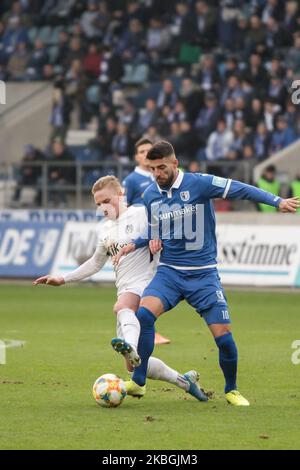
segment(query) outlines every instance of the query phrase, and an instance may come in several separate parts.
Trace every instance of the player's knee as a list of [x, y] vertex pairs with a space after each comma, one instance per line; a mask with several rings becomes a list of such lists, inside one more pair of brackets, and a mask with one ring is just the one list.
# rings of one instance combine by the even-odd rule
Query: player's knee
[[229, 333], [231, 333], [231, 325], [229, 324], [212, 324], [214, 325], [210, 325], [209, 327], [214, 337], [215, 338], [227, 335]]
[[215, 338], [216, 343], [220, 351], [222, 352], [223, 356], [229, 359], [238, 357], [237, 356], [237, 348], [232, 335], [230, 332], [226, 334]]
[[118, 315], [118, 313], [121, 309], [121, 308], [118, 302], [116, 302], [113, 308], [113, 311], [116, 316]]
[[141, 327], [153, 327], [156, 320], [156, 317], [151, 311], [144, 307], [140, 307], [137, 313], [137, 317], [140, 323]]

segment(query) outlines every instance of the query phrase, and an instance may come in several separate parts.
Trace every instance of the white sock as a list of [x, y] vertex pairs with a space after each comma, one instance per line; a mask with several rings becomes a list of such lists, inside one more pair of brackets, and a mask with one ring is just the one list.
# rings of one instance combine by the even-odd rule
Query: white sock
[[122, 333], [122, 338], [137, 350], [140, 332], [140, 324], [138, 320], [134, 311], [130, 309], [123, 309], [118, 312], [117, 319], [117, 326], [118, 324]]
[[121, 325], [118, 319], [118, 318], [117, 316], [117, 321], [116, 330], [117, 338], [124, 339], [122, 330]]
[[187, 380], [180, 374], [176, 370], [172, 369], [159, 359], [154, 357], [150, 357], [148, 365], [147, 373], [147, 377], [154, 380], [159, 380], [167, 382], [173, 384], [186, 391], [188, 391], [190, 386]]

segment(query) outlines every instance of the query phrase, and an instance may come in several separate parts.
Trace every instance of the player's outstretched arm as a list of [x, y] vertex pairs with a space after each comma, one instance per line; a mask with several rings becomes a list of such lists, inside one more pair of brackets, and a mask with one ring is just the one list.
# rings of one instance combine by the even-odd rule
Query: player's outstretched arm
[[55, 277], [48, 275], [36, 279], [33, 283], [33, 285], [44, 284], [54, 286], [60, 286], [66, 283], [63, 277]]
[[295, 213], [300, 206], [300, 202], [298, 197], [292, 197], [294, 198], [282, 199], [279, 205], [279, 211], [285, 213]]
[[[277, 208], [281, 212], [286, 212], [295, 213], [298, 207], [300, 207], [299, 199], [297, 197], [295, 198], [283, 199], [278, 196], [263, 190], [254, 186], [237, 181], [233, 180], [227, 180], [227, 183], [225, 187], [224, 193], [222, 195], [223, 188], [220, 192], [220, 188], [215, 187], [213, 193], [220, 193], [217, 195], [227, 199], [244, 199], [252, 201], [258, 203], [266, 204]], [[212, 180], [216, 179], [216, 177]]]

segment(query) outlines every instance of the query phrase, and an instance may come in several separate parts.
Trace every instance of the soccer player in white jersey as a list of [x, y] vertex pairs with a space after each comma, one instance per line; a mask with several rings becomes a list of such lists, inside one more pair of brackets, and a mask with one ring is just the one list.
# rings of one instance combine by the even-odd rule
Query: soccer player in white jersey
[[[46, 275], [35, 280], [34, 285], [43, 284], [58, 286], [71, 282], [80, 281], [97, 273], [104, 265], [109, 258], [117, 255], [120, 249], [130, 243], [132, 239], [142, 236], [147, 229], [147, 216], [144, 206], [127, 208], [121, 184], [115, 176], [107, 176], [98, 180], [94, 185], [92, 191], [96, 205], [101, 208], [106, 219], [103, 225], [94, 255], [77, 269], [63, 277]], [[141, 297], [144, 290], [152, 279], [154, 275], [156, 267], [148, 246], [145, 246], [122, 260], [115, 269], [116, 273], [117, 301], [114, 307], [114, 311], [117, 317], [117, 340], [112, 342], [114, 349], [125, 357], [127, 364], [127, 369], [132, 373], [133, 367], [140, 366], [140, 358], [137, 352], [140, 332], [140, 325], [136, 315]], [[159, 359], [151, 357], [149, 363], [147, 377], [153, 379], [165, 381], [176, 385], [200, 401], [207, 401], [207, 397], [197, 384], [198, 376], [197, 372], [191, 371], [182, 375], [165, 364]], [[140, 389], [134, 382], [128, 380], [126, 389], [128, 394], [134, 396], [142, 396]]]

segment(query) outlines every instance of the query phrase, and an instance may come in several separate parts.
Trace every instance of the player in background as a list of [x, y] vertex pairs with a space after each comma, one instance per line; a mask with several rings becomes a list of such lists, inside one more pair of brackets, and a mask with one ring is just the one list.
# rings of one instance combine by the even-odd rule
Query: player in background
[[[101, 208], [106, 219], [101, 228], [101, 234], [99, 238], [97, 247], [93, 256], [74, 271], [62, 277], [48, 275], [37, 279], [33, 285], [44, 284], [55, 286], [60, 286], [64, 284], [83, 280], [97, 273], [105, 264], [109, 257], [115, 256], [121, 248], [131, 242], [132, 237], [141, 237], [147, 230], [147, 218], [145, 206], [127, 208], [126, 202], [121, 185], [117, 178], [113, 176], [106, 176], [97, 181], [94, 185], [92, 191], [96, 205]], [[148, 246], [146, 246], [140, 250], [123, 259], [115, 269], [116, 275], [117, 299], [114, 309], [117, 319], [117, 331], [118, 341], [112, 342], [114, 349], [125, 357], [127, 364], [128, 371], [132, 373], [133, 367], [140, 365], [140, 358], [137, 352], [140, 330], [140, 325], [136, 315], [141, 297], [145, 288], [153, 277], [156, 267]], [[159, 359], [151, 357], [148, 364], [147, 377], [156, 380], [162, 380], [176, 385], [200, 401], [207, 401], [206, 395], [202, 392], [197, 383], [199, 377], [197, 371], [190, 371], [183, 375], [172, 369]], [[125, 382], [128, 395], [141, 397], [140, 387], [130, 380]]]
[[219, 363], [225, 378], [225, 396], [228, 403], [238, 406], [249, 406], [249, 402], [238, 391], [236, 380], [237, 376], [238, 352], [231, 330], [229, 313], [225, 294], [221, 284], [217, 269], [217, 242], [215, 232], [215, 218], [212, 198], [244, 199], [277, 207], [279, 211], [295, 213], [300, 204], [297, 197], [284, 199], [247, 184], [211, 175], [178, 172], [178, 162], [172, 145], [164, 141], [155, 144], [147, 155], [151, 169], [157, 181], [148, 188], [144, 196], [145, 205], [148, 211], [148, 239], [136, 239], [120, 251], [114, 260], [116, 264], [127, 254], [149, 245], [153, 254], [161, 250], [160, 262], [155, 276], [144, 292], [137, 315], [141, 326], [141, 330], [138, 351], [142, 361], [141, 366], [135, 368], [132, 380], [145, 392], [147, 364], [154, 347], [154, 326], [157, 319], [165, 312], [173, 308], [184, 298], [204, 318], [214, 338], [219, 351]]
[[[141, 138], [135, 145], [135, 158], [137, 165], [134, 171], [127, 176], [123, 183], [123, 187], [125, 188], [128, 206], [143, 204], [143, 195], [146, 189], [153, 183], [154, 179], [149, 167], [149, 163], [146, 158], [148, 151], [152, 148], [153, 144], [149, 139]], [[170, 340], [156, 331], [155, 334], [155, 345], [169, 344]]]

